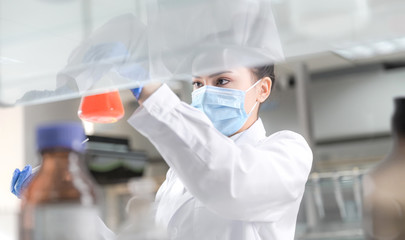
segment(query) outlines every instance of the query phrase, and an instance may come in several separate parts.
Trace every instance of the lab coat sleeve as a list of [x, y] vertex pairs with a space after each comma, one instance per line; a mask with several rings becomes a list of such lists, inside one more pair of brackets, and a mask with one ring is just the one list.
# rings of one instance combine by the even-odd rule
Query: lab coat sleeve
[[287, 210], [301, 200], [312, 162], [312, 152], [304, 139], [296, 133], [284, 131], [267, 138], [258, 144], [236, 145], [234, 141], [217, 131], [207, 117], [200, 111], [180, 101], [167, 85], [163, 85], [144, 102], [143, 106], [137, 109], [133, 115], [128, 121], [136, 129], [150, 140], [158, 150], [170, 167], [174, 169], [188, 191], [210, 210], [226, 218], [247, 221], [266, 221], [271, 222], [279, 220]]
[[97, 220], [97, 225], [99, 233], [99, 239], [102, 240], [116, 240], [116, 236], [114, 232], [113, 232], [108, 228], [100, 217], [98, 217]]

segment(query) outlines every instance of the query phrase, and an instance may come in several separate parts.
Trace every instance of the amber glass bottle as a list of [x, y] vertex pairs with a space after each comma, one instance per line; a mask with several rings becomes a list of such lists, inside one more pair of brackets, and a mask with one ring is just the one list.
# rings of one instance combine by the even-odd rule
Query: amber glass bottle
[[82, 160], [82, 154], [84, 150], [84, 146], [82, 143], [85, 138], [84, 132], [80, 123], [58, 123], [39, 127], [37, 130], [37, 145], [42, 157], [42, 164], [41, 168], [28, 187], [23, 193], [22, 198], [20, 226], [20, 240], [93, 240], [98, 239], [99, 235], [97, 231], [98, 210], [96, 199], [96, 192], [94, 182], [90, 176]]

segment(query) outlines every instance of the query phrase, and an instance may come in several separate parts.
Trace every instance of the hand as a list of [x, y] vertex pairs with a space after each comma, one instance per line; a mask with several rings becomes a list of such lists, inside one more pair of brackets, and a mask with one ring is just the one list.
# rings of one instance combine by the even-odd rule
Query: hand
[[134, 96], [135, 96], [136, 100], [139, 100], [141, 92], [142, 92], [143, 86], [140, 86], [140, 87], [132, 89], [130, 89]]
[[32, 172], [32, 168], [30, 165], [26, 165], [22, 171], [18, 170], [20, 169], [15, 169], [12, 179], [11, 184], [11, 192], [17, 196], [19, 198], [20, 198], [23, 191], [28, 186], [32, 179], [34, 175]]
[[137, 99], [139, 103], [140, 104], [142, 105], [145, 100], [150, 96], [158, 89], [162, 86], [162, 83], [158, 82], [153, 82], [155, 83], [148, 83], [147, 85], [143, 86], [142, 91], [139, 97], [139, 99]]

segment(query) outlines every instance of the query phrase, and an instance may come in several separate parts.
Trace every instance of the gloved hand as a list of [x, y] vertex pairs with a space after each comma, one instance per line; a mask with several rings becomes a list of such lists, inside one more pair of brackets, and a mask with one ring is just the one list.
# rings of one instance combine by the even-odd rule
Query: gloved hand
[[139, 100], [141, 92], [142, 92], [143, 86], [140, 86], [140, 87], [132, 89], [130, 89], [134, 96], [135, 96], [136, 100]]
[[22, 191], [26, 188], [31, 181], [34, 175], [32, 172], [32, 166], [28, 165], [24, 167], [22, 171], [20, 171], [17, 167], [14, 172], [12, 178], [10, 191], [14, 194], [20, 199]]

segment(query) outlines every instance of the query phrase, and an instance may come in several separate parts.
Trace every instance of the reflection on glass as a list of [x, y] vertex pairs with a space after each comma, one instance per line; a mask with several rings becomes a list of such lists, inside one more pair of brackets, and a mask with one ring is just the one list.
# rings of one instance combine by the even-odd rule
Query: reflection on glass
[[[119, 5], [129, 4], [123, 1], [111, 5], [104, 3], [90, 5], [90, 7], [101, 11], [95, 11], [97, 19], [88, 18], [86, 23], [74, 27], [78, 29], [95, 25], [97, 29], [90, 33], [81, 41], [75, 41], [76, 48], [65, 49], [62, 55], [60, 49], [47, 48], [41, 45], [40, 51], [32, 51], [34, 56], [40, 58], [39, 64], [49, 65], [53, 58], [59, 57], [57, 67], [53, 67], [51, 72], [42, 69], [35, 71], [36, 75], [30, 74], [31, 85], [13, 94], [13, 98], [19, 95], [19, 103], [34, 102], [39, 99], [43, 101], [57, 98], [64, 94], [64, 98], [82, 95], [86, 93], [98, 93], [110, 85], [105, 82], [101, 83], [97, 82], [112, 71], [120, 73], [118, 77], [112, 79], [112, 85], [120, 89], [137, 87], [140, 82], [144, 82], [149, 80], [170, 81], [174, 79], [189, 80], [191, 73], [190, 60], [203, 52], [212, 51], [234, 59], [227, 66], [223, 66], [208, 64], [204, 66], [206, 72], [215, 72], [219, 69], [228, 69], [241, 66], [255, 66], [282, 61], [284, 57], [278, 33], [269, 0], [248, 1], [244, 0], [223, 0], [187, 1], [170, 0], [144, 1], [140, 0], [139, 7], [136, 11], [131, 10], [133, 6], [121, 9], [116, 12], [112, 11]], [[66, 76], [74, 81], [77, 86], [70, 88], [73, 92], [56, 94], [54, 90], [65, 86], [58, 76]], [[13, 87], [22, 79], [21, 70], [10, 77], [9, 71], [2, 71], [2, 79]], [[123, 73], [122, 68], [135, 67], [139, 70], [137, 74], [129, 76]], [[48, 5], [56, 16], [59, 10]], [[33, 8], [40, 9], [43, 5], [31, 4]], [[35, 93], [21, 98], [24, 93], [31, 91]], [[55, 45], [64, 45], [56, 40], [51, 42]], [[46, 53], [51, 53], [48, 58], [41, 58]], [[31, 15], [27, 18], [41, 18], [36, 15]], [[4, 101], [0, 91], [0, 103]], [[57, 74], [57, 83], [55, 89], [55, 78]], [[60, 19], [65, 20], [62, 13]], [[12, 8], [7, 4], [6, 9]], [[41, 92], [44, 88], [48, 92]], [[66, 66], [61, 68], [66, 61]], [[16, 103], [7, 99], [12, 104]], [[9, 58], [14, 56], [10, 54]]]
[[336, 239], [362, 239], [361, 222], [361, 200], [359, 197], [361, 186], [361, 178], [364, 171], [355, 167], [351, 170], [344, 170], [333, 172], [315, 172], [311, 174], [310, 179], [307, 184], [303, 202], [298, 217], [296, 239], [304, 240], [309, 239], [321, 239], [325, 240]]

